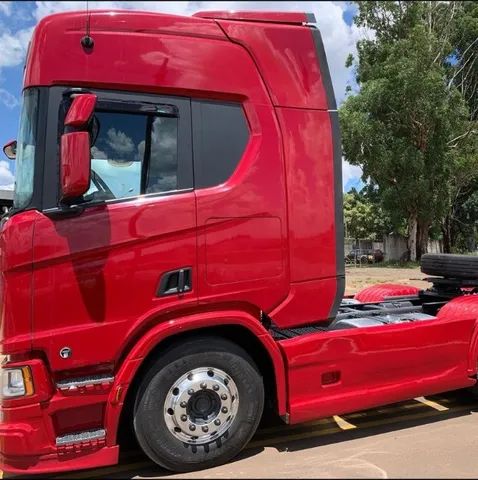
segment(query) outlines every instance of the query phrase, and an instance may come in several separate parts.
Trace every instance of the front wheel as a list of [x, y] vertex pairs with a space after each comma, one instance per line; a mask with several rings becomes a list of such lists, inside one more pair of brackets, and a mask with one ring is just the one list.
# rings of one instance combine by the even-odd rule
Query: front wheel
[[264, 401], [264, 390], [262, 378], [254, 362], [244, 350], [232, 342], [218, 337], [199, 337], [189, 339], [172, 347], [150, 368], [139, 388], [134, 409], [134, 429], [139, 443], [146, 454], [159, 465], [172, 471], [183, 472], [208, 468], [224, 463], [238, 454], [254, 434], [261, 418]]

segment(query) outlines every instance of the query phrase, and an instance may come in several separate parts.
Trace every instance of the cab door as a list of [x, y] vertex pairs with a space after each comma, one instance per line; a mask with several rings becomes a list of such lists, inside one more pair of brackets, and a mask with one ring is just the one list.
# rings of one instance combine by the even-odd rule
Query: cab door
[[[190, 99], [131, 93], [95, 91], [98, 97], [94, 120], [89, 127], [91, 142], [91, 181], [89, 190], [70, 208], [45, 207], [35, 224], [33, 269], [34, 273], [33, 348], [47, 352], [53, 370], [84, 367], [101, 369], [108, 368], [134, 338], [146, 325], [162, 321], [166, 313], [194, 305], [197, 300], [195, 279], [196, 263], [196, 203], [193, 189], [190, 109]], [[60, 135], [64, 114], [68, 110], [69, 90], [56, 86], [49, 101], [49, 122], [58, 118]], [[49, 161], [46, 165], [45, 182], [52, 177], [58, 182], [58, 170], [57, 148], [59, 135], [50, 136]], [[45, 183], [44, 194], [46, 199], [57, 186]]]

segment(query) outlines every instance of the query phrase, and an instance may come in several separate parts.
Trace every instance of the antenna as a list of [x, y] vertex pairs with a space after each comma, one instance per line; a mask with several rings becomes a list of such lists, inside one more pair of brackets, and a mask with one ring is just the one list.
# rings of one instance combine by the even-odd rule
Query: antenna
[[94, 46], [94, 42], [91, 36], [90, 35], [90, 19], [91, 15], [89, 11], [89, 4], [88, 0], [86, 0], [86, 20], [85, 35], [81, 40], [81, 45], [86, 49], [90, 49]]

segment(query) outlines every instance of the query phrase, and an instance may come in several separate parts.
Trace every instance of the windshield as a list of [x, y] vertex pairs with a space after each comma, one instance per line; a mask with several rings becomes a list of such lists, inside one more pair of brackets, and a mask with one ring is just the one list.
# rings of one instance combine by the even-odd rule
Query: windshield
[[19, 209], [27, 207], [31, 200], [33, 192], [35, 150], [37, 135], [38, 111], [38, 100], [39, 94], [38, 89], [29, 89], [24, 91], [23, 98], [23, 104], [17, 141], [17, 146], [15, 166], [15, 177], [14, 208]]

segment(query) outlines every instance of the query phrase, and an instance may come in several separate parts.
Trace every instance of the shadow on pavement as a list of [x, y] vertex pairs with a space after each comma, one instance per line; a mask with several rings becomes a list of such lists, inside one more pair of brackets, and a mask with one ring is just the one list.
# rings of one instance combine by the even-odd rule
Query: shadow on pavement
[[[427, 405], [414, 401], [402, 402], [356, 413], [340, 416], [355, 427], [344, 431], [331, 419], [290, 426], [285, 425], [276, 417], [268, 417], [263, 421], [257, 433], [243, 452], [229, 463], [230, 465], [259, 454], [267, 447], [275, 448], [280, 452], [294, 452], [342, 442], [433, 423], [478, 412], [478, 401], [462, 390], [443, 394], [425, 397], [429, 400], [435, 401], [448, 407], [447, 411], [437, 411]], [[153, 463], [138, 449], [121, 453], [119, 465], [69, 474], [59, 474], [41, 478], [62, 478], [66, 479], [85, 478], [127, 479], [138, 477], [147, 479], [169, 477], [176, 474], [165, 470]], [[36, 478], [23, 476], [10, 477], [4, 476], [4, 478]]]

